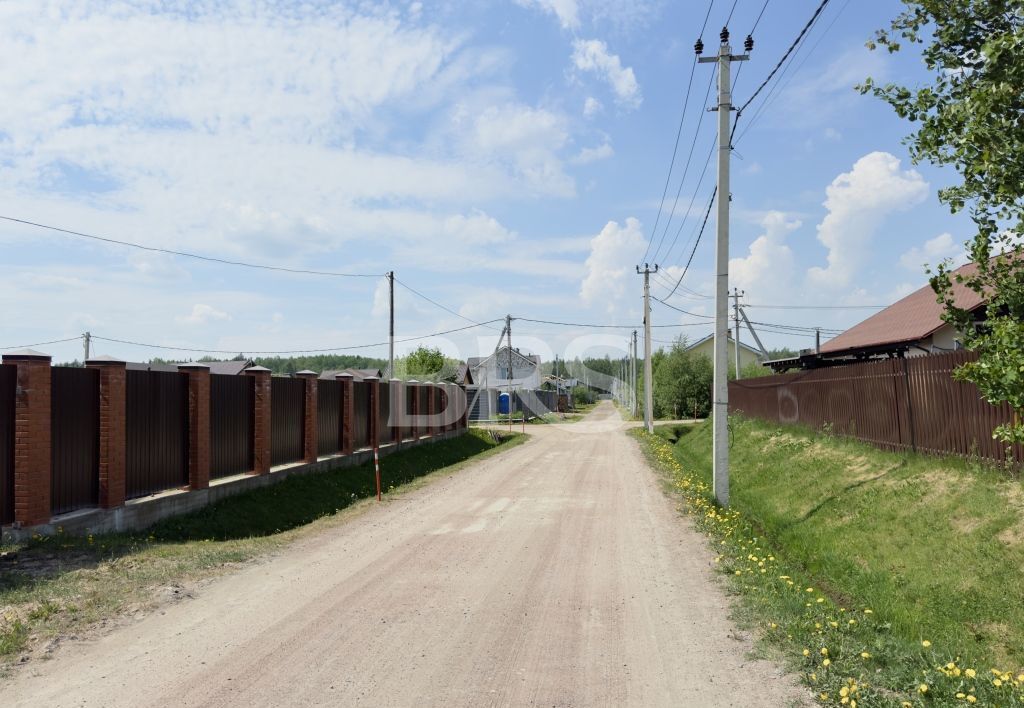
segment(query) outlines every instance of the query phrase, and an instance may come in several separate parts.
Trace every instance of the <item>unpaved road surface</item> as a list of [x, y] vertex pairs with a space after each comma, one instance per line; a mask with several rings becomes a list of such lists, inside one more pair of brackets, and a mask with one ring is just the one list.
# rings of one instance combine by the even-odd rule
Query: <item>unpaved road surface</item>
[[532, 441], [393, 499], [345, 524], [291, 547], [288, 552], [213, 582], [198, 595], [94, 641], [64, 646], [54, 659], [25, 667], [0, 685], [2, 706], [731, 706], [780, 706], [803, 701], [805, 693], [771, 664], [746, 658], [750, 647], [727, 618], [727, 600], [711, 578], [710, 556], [702, 540], [676, 512], [610, 404], [604, 403], [581, 423], [531, 427]]

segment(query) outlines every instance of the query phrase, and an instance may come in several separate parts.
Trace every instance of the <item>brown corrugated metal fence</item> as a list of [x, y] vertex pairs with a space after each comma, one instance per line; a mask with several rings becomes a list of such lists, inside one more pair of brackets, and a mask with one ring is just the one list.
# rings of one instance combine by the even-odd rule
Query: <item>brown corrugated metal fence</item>
[[215, 479], [251, 471], [254, 467], [253, 445], [255, 392], [255, 380], [252, 376], [215, 375], [210, 376], [210, 477]]
[[338, 381], [320, 380], [317, 384], [317, 392], [318, 450], [318, 455], [326, 455], [338, 453], [341, 447], [341, 385]]
[[302, 460], [304, 456], [305, 392], [306, 382], [301, 378], [272, 377], [271, 382], [271, 465], [279, 465]]
[[126, 374], [126, 447], [125, 454], [126, 498], [132, 498], [188, 485], [189, 480], [188, 471], [188, 375], [184, 373], [130, 370]]
[[99, 371], [95, 369], [67, 367], [52, 367], [51, 376], [51, 510], [54, 515], [99, 505]]
[[[1006, 445], [992, 439], [992, 429], [1012, 419], [1012, 411], [1006, 403], [995, 406], [983, 401], [975, 385], [954, 380], [952, 372], [961, 364], [977, 357], [968, 351], [881, 361], [729, 382], [729, 411], [781, 423], [799, 423], [817, 428], [828, 427], [838, 434], [854, 437], [887, 449], [980, 457], [1001, 462], [1006, 461]], [[1018, 444], [1011, 453], [1018, 462], [1024, 458], [1024, 449]]]
[[354, 416], [351, 427], [352, 439], [352, 449], [357, 450], [369, 447], [370, 443], [369, 436], [369, 383], [358, 381], [353, 383], [353, 406]]
[[4, 364], [0, 366], [0, 524], [11, 524], [14, 519], [14, 451], [16, 366]]

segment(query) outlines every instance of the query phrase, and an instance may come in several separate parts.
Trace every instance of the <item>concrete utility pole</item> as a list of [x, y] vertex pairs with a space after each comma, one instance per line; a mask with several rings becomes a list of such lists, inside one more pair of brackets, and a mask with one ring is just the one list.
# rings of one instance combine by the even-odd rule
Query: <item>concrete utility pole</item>
[[632, 415], [635, 419], [637, 415], [637, 404], [638, 402], [636, 389], [637, 377], [637, 331], [633, 329], [632, 338], [632, 355], [631, 362], [632, 366], [631, 377], [632, 403]]
[[644, 318], [645, 340], [644, 374], [645, 424], [647, 431], [653, 433], [653, 399], [652, 376], [651, 345], [650, 302], [649, 276], [652, 272], [657, 274], [659, 267], [655, 263], [653, 271], [645, 262], [643, 271], [637, 266], [637, 274], [644, 274]]
[[507, 385], [508, 397], [508, 402], [509, 430], [512, 431], [512, 413], [513, 409], [512, 388], [512, 372], [513, 368], [512, 363], [511, 316], [507, 314], [506, 319], [506, 323], [508, 350], [508, 381]]
[[737, 380], [742, 378], [741, 374], [739, 342], [740, 325], [739, 306], [739, 298], [745, 294], [734, 287], [733, 293], [734, 305], [734, 345], [735, 375]]
[[[716, 271], [716, 315], [714, 335], [713, 439], [713, 486], [716, 499], [721, 506], [727, 507], [729, 500], [728, 409], [727, 353], [728, 335], [728, 296], [729, 210], [730, 198], [729, 172], [731, 153], [731, 114], [732, 110], [730, 76], [732, 62], [750, 59], [748, 55], [732, 55], [728, 29], [723, 27], [720, 36], [720, 45], [717, 57], [699, 57], [699, 63], [718, 63], [718, 129], [719, 135], [718, 158]], [[698, 56], [703, 52], [703, 43], [699, 38], [694, 48]], [[748, 35], [745, 46], [748, 52], [752, 49], [753, 41]]]
[[83, 363], [91, 358], [91, 333], [87, 331], [83, 335], [84, 358]]
[[388, 378], [393, 378], [395, 374], [394, 369], [394, 271], [389, 271], [386, 275], [389, 285], [389, 369]]

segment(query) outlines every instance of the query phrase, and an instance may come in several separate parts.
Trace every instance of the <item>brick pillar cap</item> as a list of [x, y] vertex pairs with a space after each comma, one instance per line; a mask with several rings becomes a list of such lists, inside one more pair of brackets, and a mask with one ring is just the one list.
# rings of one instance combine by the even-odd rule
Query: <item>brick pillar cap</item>
[[242, 372], [245, 374], [254, 374], [271, 373], [271, 370], [265, 367], [259, 366], [255, 366], [247, 368]]
[[363, 381], [380, 381], [379, 377], [371, 376], [363, 378]]
[[302, 370], [294, 374], [295, 377], [304, 378], [316, 378], [319, 376], [316, 372], [309, 370]]
[[350, 380], [355, 378], [351, 373], [341, 373], [335, 375], [335, 379], [344, 380]]
[[44, 360], [48, 361], [52, 358], [50, 355], [34, 350], [26, 348], [14, 351], [4, 354], [2, 358], [4, 361], [13, 360]]
[[113, 366], [118, 365], [123, 366], [127, 365], [125, 361], [108, 355], [99, 355], [101, 356], [91, 357], [85, 361], [86, 366]]
[[209, 371], [210, 367], [206, 364], [195, 362], [188, 362], [190, 363], [178, 364], [178, 371], [187, 371], [191, 370], [196, 371]]
[[402, 380], [398, 378], [394, 377], [393, 376], [390, 380], [391, 383], [402, 383]]
[[405, 383], [413, 384], [417, 384], [421, 383], [417, 380], [413, 379], [411, 380], [409, 380]]

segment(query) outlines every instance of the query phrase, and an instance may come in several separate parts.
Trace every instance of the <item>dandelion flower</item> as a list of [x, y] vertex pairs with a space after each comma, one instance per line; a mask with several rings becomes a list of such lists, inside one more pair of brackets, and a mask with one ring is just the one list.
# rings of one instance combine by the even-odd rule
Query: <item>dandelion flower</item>
[[830, 659], [826, 658], [822, 661], [822, 666], [827, 668], [831, 663]]
[[804, 656], [807, 657], [810, 655], [810, 650], [806, 648], [802, 652]]
[[865, 651], [860, 654], [860, 656], [864, 659], [868, 659], [872, 658], [870, 653]]
[[975, 696], [971, 694], [968, 694], [966, 698], [966, 702], [973, 704], [977, 702], [977, 700]]
[[922, 694], [926, 694], [929, 690], [929, 686], [927, 684], [921, 683], [918, 688], [918, 692]]
[[976, 672], [973, 668], [969, 668], [964, 670], [965, 675], [970, 678], [975, 678], [976, 676]]
[[926, 639], [921, 642], [921, 643], [923, 647], [927, 648], [931, 646], [931, 642]]

